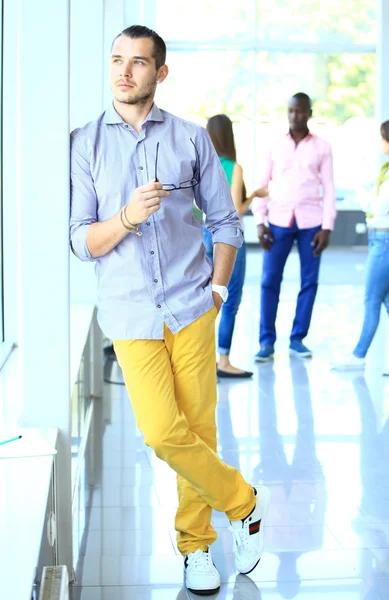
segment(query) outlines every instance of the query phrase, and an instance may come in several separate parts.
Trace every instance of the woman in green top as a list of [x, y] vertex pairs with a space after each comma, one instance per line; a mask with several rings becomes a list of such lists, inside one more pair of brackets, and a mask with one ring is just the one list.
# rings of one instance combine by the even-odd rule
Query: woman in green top
[[[218, 351], [220, 355], [217, 372], [219, 377], [227, 377], [244, 378], [251, 377], [253, 373], [236, 368], [230, 363], [229, 356], [236, 315], [241, 301], [246, 267], [246, 246], [244, 241], [242, 247], [238, 250], [234, 268], [228, 288], [229, 293], [227, 301], [223, 304], [218, 333]], [[207, 129], [220, 160], [230, 186], [233, 201], [240, 218], [245, 213], [252, 200], [253, 196], [246, 198], [246, 191], [243, 179], [243, 170], [236, 160], [236, 151], [232, 123], [227, 115], [219, 114], [210, 118], [207, 124]], [[213, 246], [211, 233], [203, 224], [203, 242], [206, 248], [208, 258], [213, 262]]]

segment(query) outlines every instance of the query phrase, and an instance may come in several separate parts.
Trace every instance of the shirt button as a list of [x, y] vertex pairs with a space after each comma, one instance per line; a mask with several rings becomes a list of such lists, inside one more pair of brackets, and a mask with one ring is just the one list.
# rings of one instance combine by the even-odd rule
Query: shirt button
[[150, 254], [153, 255], [154, 255], [154, 251], [150, 251]]
[[154, 279], [154, 283], [158, 283], [158, 279]]
[[140, 165], [139, 170], [143, 170], [143, 166], [141, 166]]
[[146, 225], [149, 226], [150, 226], [150, 222], [147, 222]]
[[158, 303], [157, 308], [160, 309], [161, 307], [160, 303], [159, 305]]

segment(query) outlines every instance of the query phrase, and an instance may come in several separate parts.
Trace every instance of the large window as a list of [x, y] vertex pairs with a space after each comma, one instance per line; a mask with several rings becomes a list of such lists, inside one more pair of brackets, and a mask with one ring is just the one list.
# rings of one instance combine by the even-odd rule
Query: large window
[[258, 170], [270, 142], [278, 132], [287, 127], [286, 104], [289, 97], [298, 91], [307, 92], [313, 100], [314, 118], [309, 126], [331, 142], [333, 148], [337, 194], [338, 198], [351, 198], [358, 179], [370, 180], [376, 169], [377, 130], [374, 119], [376, 79], [375, 40], [375, 0], [254, 0], [238, 3], [219, 0], [198, 0], [192, 10], [179, 0], [157, 0], [156, 30], [168, 41], [170, 75], [159, 91], [157, 102], [171, 112], [204, 125], [208, 117], [221, 112], [227, 113], [234, 120], [238, 157], [244, 168], [248, 188], [257, 186]]
[[240, 2], [229, 0], [198, 0], [190, 4], [177, 0], [156, 0], [156, 19], [158, 32], [166, 39], [173, 41], [179, 40], [201, 42], [217, 41], [229, 39], [229, 43], [247, 44], [255, 40], [279, 43], [294, 42], [300, 45], [311, 43], [328, 43], [335, 44], [344, 43], [374, 45], [376, 40], [375, 20], [376, 16], [376, 0], [247, 0]]

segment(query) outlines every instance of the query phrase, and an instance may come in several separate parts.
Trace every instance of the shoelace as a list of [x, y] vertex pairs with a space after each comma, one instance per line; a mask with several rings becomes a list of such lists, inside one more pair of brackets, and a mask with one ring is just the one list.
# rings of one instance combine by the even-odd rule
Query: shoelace
[[210, 551], [206, 552], [200, 550], [196, 550], [190, 557], [188, 563], [188, 567], [193, 568], [198, 568], [202, 569], [207, 570], [213, 565]]
[[249, 537], [247, 529], [248, 529], [248, 524], [246, 521], [241, 529], [236, 528], [231, 525], [229, 526], [229, 530], [232, 532], [235, 546], [238, 549], [250, 550]]

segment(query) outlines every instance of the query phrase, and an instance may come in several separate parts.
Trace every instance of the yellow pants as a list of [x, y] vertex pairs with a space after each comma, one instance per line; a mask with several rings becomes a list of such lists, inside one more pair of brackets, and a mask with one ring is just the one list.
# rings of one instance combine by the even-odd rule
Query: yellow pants
[[217, 312], [215, 307], [175, 335], [165, 325], [164, 340], [121, 340], [113, 342], [118, 361], [122, 369], [126, 385], [138, 426], [144, 436], [145, 443], [153, 449], [158, 457], [167, 462], [177, 474], [177, 481], [179, 504], [175, 522], [179, 550], [184, 555], [199, 549], [206, 550], [216, 539], [217, 535], [211, 524], [212, 508], [226, 513], [229, 521], [244, 519], [255, 506], [255, 497], [253, 489], [236, 469], [225, 464], [216, 453], [216, 426], [215, 422], [216, 388], [215, 322]]

